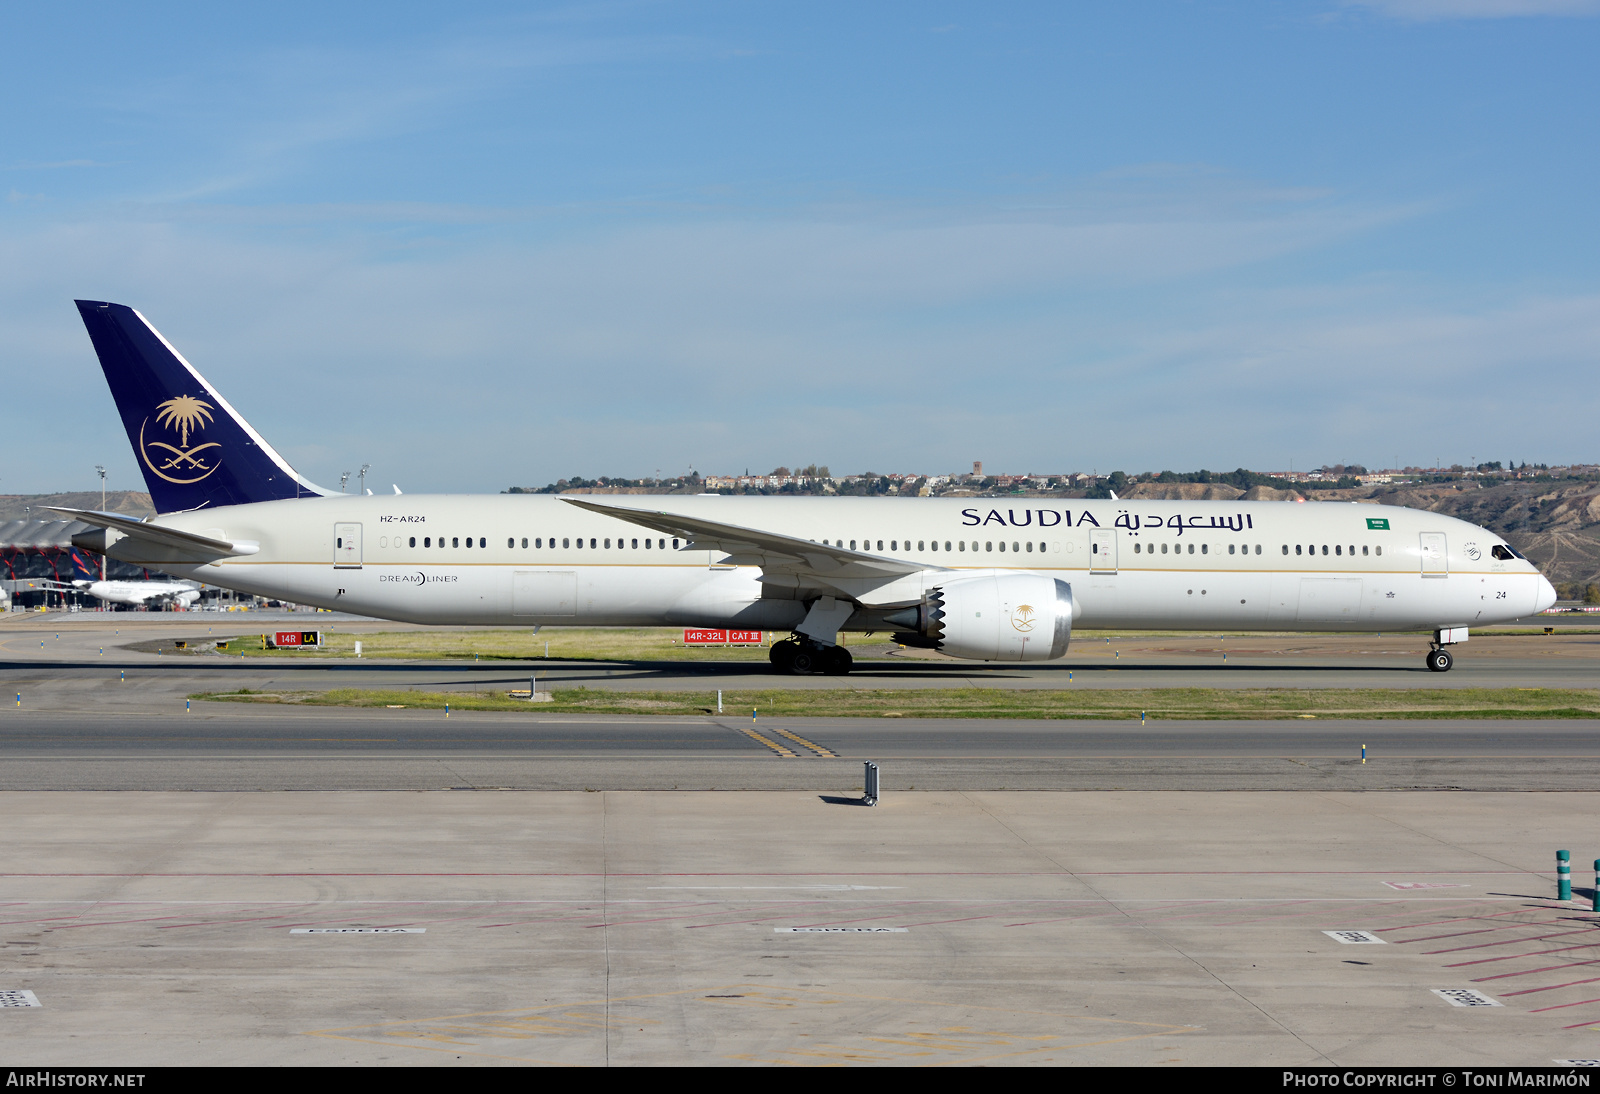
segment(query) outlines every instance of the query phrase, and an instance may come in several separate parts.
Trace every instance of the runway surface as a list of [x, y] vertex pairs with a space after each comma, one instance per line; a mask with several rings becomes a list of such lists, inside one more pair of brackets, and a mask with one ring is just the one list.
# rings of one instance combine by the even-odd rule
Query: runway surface
[[[584, 687], [620, 690], [707, 690], [764, 687], [800, 689], [981, 687], [1037, 689], [1068, 688], [1116, 689], [1182, 687], [1263, 688], [1452, 688], [1497, 687], [1588, 688], [1600, 686], [1600, 628], [1594, 633], [1523, 634], [1475, 633], [1468, 643], [1453, 648], [1456, 664], [1448, 674], [1426, 671], [1426, 635], [1327, 635], [1323, 634], [1157, 635], [1075, 641], [1061, 661], [1023, 665], [971, 663], [885, 644], [859, 650], [855, 671], [845, 677], [778, 675], [763, 661], [723, 659], [717, 650], [693, 661], [575, 661], [361, 660], [302, 653], [270, 658], [143, 652], [127, 648], [185, 639], [203, 641], [253, 632], [229, 620], [154, 615], [128, 622], [129, 612], [0, 619], [0, 695], [28, 692], [34, 705], [57, 709], [72, 705], [75, 693], [127, 677], [133, 686], [94, 700], [163, 710], [189, 693], [241, 689], [315, 690], [342, 687], [436, 690], [502, 690], [525, 686], [536, 672], [542, 687]], [[340, 629], [407, 629], [402, 624], [349, 622]]]
[[0, 710], [0, 789], [205, 790], [660, 789], [797, 790], [839, 794], [859, 793], [863, 760], [878, 762], [888, 789], [1237, 790], [1366, 789], [1586, 790], [1600, 787], [1600, 721], [1360, 720], [1108, 722], [1104, 721], [945, 719], [676, 718], [474, 712], [401, 711], [203, 704], [190, 714], [154, 715]]
[[[95, 628], [48, 621], [0, 629], [0, 795], [9, 825], [0, 892], [5, 990], [33, 992], [39, 1006], [6, 1010], [7, 1046], [31, 1064], [665, 1064], [1536, 1065], [1595, 1056], [1599, 949], [1581, 875], [1573, 903], [1553, 900], [1552, 851], [1593, 858], [1591, 810], [1600, 800], [1600, 721], [1457, 720], [1119, 721], [670, 717], [368, 709], [183, 702], [188, 692], [366, 687], [503, 690], [540, 671], [541, 685], [698, 690], [712, 706], [715, 687], [1393, 686], [1595, 686], [1598, 645], [1586, 635], [1475, 639], [1447, 677], [1421, 671], [1418, 636], [1147, 637], [1079, 647], [1064, 666], [978, 667], [910, 658], [867, 662], [862, 676], [792, 680], [750, 663], [386, 662], [189, 657], [122, 650]], [[860, 802], [863, 760], [880, 764], [883, 796], [874, 809]], [[134, 626], [139, 639], [195, 633], [194, 619]], [[1438, 993], [1477, 990], [1497, 1006], [1457, 1008]]]
[[[1600, 635], [1481, 636], [1462, 650], [1451, 674], [1428, 673], [1414, 655], [1420, 636], [1337, 635], [1151, 636], [1080, 645], [1066, 662], [1021, 667], [906, 658], [864, 660], [850, 677], [782, 678], [757, 661], [635, 662], [371, 661], [307, 656], [265, 659], [130, 651], [125, 645], [204, 636], [196, 620], [117, 616], [8, 620], [0, 641], [0, 789], [214, 790], [514, 788], [523, 789], [790, 789], [844, 794], [859, 786], [862, 760], [881, 763], [886, 787], [933, 789], [1274, 789], [1457, 787], [1488, 790], [1600, 788], [1600, 721], [1440, 720], [1122, 721], [937, 719], [780, 719], [712, 716], [717, 688], [1048, 687], [1593, 687], [1600, 682]], [[709, 716], [701, 718], [479, 712], [359, 709], [197, 702], [188, 710], [185, 695], [247, 688], [278, 693], [352, 687], [437, 691], [506, 691], [537, 672], [541, 688], [575, 686], [700, 692]]]
[[[1529, 1066], [1593, 1057], [1600, 1012], [1594, 978], [1600, 943], [1586, 900], [1557, 902], [1549, 870], [1555, 846], [1587, 851], [1596, 794], [892, 794], [876, 809], [841, 807], [815, 794], [624, 794], [6, 794], [6, 865], [0, 883], [5, 989], [32, 992], [38, 1006], [5, 1009], [7, 1053], [31, 1066], [264, 1065], [984, 1065]], [[1477, 991], [1490, 1006], [1456, 1007], [1439, 992]]]

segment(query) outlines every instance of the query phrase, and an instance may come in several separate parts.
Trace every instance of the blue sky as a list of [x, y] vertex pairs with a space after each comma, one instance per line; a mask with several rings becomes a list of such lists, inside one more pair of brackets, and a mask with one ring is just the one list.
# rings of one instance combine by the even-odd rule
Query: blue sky
[[87, 488], [104, 462], [116, 487], [140, 481], [71, 299], [106, 298], [138, 307], [301, 471], [325, 485], [365, 462], [382, 489], [486, 491], [573, 475], [726, 472], [823, 461], [842, 471], [1062, 471], [1488, 460], [1594, 461], [1600, 343], [1600, 3], [1587, 0], [1284, 0], [1280, 2], [787, 4], [707, 3], [279, 5], [241, 13], [216, 5], [9, 5], [0, 50], [0, 352], [8, 414], [0, 439], [0, 493]]

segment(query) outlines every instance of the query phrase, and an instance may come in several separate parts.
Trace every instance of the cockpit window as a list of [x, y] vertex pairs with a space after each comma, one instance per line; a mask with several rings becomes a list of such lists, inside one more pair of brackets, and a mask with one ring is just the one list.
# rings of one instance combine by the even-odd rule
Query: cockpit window
[[1492, 550], [1492, 556], [1498, 560], [1525, 559], [1525, 556], [1506, 545], [1495, 545]]

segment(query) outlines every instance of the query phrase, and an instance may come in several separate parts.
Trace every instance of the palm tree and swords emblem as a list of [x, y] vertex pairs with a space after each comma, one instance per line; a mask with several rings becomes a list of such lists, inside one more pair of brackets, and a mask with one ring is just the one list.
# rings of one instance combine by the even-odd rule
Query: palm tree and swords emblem
[[[220, 462], [208, 464], [198, 455], [209, 449], [222, 447], [217, 441], [189, 446], [190, 432], [199, 433], [212, 421], [212, 405], [194, 397], [182, 395], [158, 404], [155, 419], [158, 424], [179, 433], [179, 445], [153, 440], [146, 443], [144, 434], [149, 418], [140, 428], [140, 451], [148, 467], [156, 474], [167, 481], [182, 484], [198, 482], [215, 471]], [[152, 449], [159, 450], [152, 459]]]

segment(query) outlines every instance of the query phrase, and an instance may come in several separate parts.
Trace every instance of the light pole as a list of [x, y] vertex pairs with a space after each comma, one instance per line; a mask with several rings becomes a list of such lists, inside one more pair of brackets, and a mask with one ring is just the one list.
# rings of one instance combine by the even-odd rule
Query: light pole
[[341, 475], [340, 481], [341, 493], [346, 492], [346, 485], [351, 473], [350, 471], [346, 470]]
[[[106, 507], [106, 494], [107, 472], [103, 465], [95, 465], [101, 481], [102, 487], [102, 512], [104, 512]], [[103, 582], [106, 577], [106, 558], [102, 553], [100, 566], [101, 572], [100, 577]]]
[[370, 464], [363, 464], [360, 469], [359, 473], [360, 487], [359, 493], [364, 496], [366, 494], [365, 481], [365, 476], [370, 467]]

